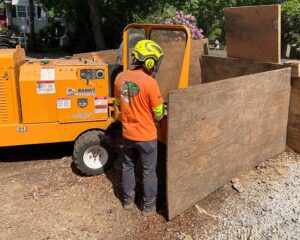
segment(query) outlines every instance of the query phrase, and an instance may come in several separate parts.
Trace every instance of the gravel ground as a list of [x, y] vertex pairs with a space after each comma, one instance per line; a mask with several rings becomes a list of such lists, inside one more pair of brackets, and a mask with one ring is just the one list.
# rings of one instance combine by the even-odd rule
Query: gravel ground
[[285, 152], [280, 155], [269, 160], [249, 173], [241, 176], [209, 196], [187, 211], [168, 223], [165, 219], [165, 206], [161, 207], [155, 215], [145, 218], [140, 215], [139, 203], [132, 211], [124, 211], [119, 200], [121, 192], [120, 180], [121, 174], [117, 169], [112, 169], [105, 175], [94, 177], [80, 177], [72, 167], [72, 161], [70, 157], [71, 145], [49, 145], [21, 148], [10, 148], [1, 150], [0, 170], [0, 239], [108, 239], [176, 239], [180, 240], [207, 239], [300, 239], [300, 155], [290, 152]]
[[[255, 170], [232, 181], [234, 189], [239, 192], [237, 196], [232, 195], [226, 198], [216, 211], [214, 203], [209, 206], [210, 213], [215, 216], [215, 224], [209, 229], [203, 228], [203, 232], [197, 233], [208, 237], [197, 237], [200, 239], [300, 239], [300, 155], [286, 152], [270, 160], [260, 166]], [[213, 196], [208, 197], [213, 199]]]

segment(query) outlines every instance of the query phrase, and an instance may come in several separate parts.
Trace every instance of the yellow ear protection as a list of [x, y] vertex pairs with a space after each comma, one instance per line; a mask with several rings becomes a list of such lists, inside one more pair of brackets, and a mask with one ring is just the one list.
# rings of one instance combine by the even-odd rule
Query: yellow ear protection
[[155, 65], [155, 60], [153, 58], [149, 58], [145, 60], [144, 63], [145, 68], [149, 70], [153, 69]]

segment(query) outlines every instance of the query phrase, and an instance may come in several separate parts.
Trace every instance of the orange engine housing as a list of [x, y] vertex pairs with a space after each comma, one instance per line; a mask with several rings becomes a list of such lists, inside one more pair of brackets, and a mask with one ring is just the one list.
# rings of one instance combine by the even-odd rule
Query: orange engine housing
[[84, 132], [91, 130], [107, 130], [115, 120], [116, 116], [114, 113], [112, 90], [111, 85], [113, 85], [109, 75], [109, 66], [98, 57], [92, 55], [88, 58], [73, 58], [46, 60], [31, 60], [26, 62], [25, 51], [19, 47], [15, 49], [1, 50], [0, 53], [0, 136], [6, 136], [0, 138], [0, 147], [22, 145], [73, 141]]
[[22, 115], [23, 123], [27, 124], [36, 123], [65, 122], [76, 122], [102, 120], [108, 120], [108, 114], [109, 85], [108, 72], [108, 66], [100, 60], [94, 61], [90, 60], [72, 59], [57, 59], [59, 60], [41, 61], [32, 61], [28, 62], [21, 67], [20, 74], [20, 91], [22, 110]]

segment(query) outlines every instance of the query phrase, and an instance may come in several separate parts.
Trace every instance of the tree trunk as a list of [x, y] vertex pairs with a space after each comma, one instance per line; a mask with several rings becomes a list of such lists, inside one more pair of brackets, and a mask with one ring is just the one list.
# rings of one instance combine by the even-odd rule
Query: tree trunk
[[33, 47], [35, 43], [35, 33], [34, 16], [34, 0], [29, 0], [29, 27], [30, 43], [31, 47]]
[[10, 3], [6, 3], [6, 14], [7, 26], [11, 26], [12, 24], [12, 4]]
[[99, 50], [104, 50], [106, 47], [102, 29], [102, 21], [101, 16], [99, 13], [99, 8], [96, 0], [87, 0], [88, 4], [89, 4], [90, 14], [90, 19], [92, 26], [94, 37], [95, 43], [98, 51]]

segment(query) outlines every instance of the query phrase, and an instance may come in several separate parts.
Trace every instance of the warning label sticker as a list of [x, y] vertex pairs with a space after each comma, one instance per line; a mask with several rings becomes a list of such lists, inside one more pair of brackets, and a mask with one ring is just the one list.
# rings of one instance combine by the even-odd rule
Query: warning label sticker
[[41, 71], [41, 80], [55, 80], [55, 69], [53, 68], [42, 68]]
[[96, 114], [99, 113], [107, 113], [108, 111], [108, 109], [106, 108], [95, 108], [95, 112]]
[[95, 97], [95, 106], [100, 105], [108, 105], [108, 102], [106, 97]]
[[95, 102], [94, 100], [95, 106], [95, 111], [96, 115], [98, 113], [107, 113], [108, 111], [108, 102], [106, 97], [95, 97]]
[[38, 81], [36, 85], [37, 93], [38, 94], [54, 94], [56, 93], [55, 82], [53, 81]]
[[71, 108], [71, 99], [67, 98], [58, 98], [57, 101], [57, 108], [60, 109], [67, 109]]

